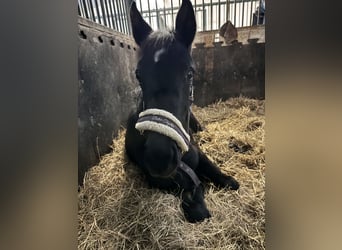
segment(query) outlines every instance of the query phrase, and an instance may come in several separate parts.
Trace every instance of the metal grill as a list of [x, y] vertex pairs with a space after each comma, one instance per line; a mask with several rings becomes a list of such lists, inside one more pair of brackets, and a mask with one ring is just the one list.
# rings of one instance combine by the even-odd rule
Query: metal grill
[[[229, 20], [233, 23], [235, 27], [242, 27], [263, 24], [265, 23], [265, 0], [191, 0], [196, 14], [197, 26], [197, 31], [203, 31], [218, 30], [225, 22]], [[78, 0], [78, 14], [83, 17], [123, 33], [131, 34], [131, 29], [129, 19], [129, 9], [130, 5], [133, 0]], [[173, 27], [175, 22], [176, 16], [181, 5], [182, 0], [135, 0], [138, 8], [146, 21], [150, 24], [153, 29], [158, 29], [166, 27]]]

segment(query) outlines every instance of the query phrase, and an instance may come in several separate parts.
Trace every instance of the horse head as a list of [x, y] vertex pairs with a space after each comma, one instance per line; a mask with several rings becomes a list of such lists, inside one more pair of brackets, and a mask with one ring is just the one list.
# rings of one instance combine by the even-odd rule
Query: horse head
[[176, 18], [176, 25], [174, 30], [167, 30], [153, 31], [151, 27], [144, 21], [136, 6], [135, 2], [132, 3], [130, 14], [134, 39], [140, 48], [139, 53], [139, 59], [136, 72], [136, 76], [140, 84], [142, 91], [142, 102], [140, 111], [140, 116], [136, 128], [144, 133], [146, 139], [144, 147], [144, 155], [143, 164], [151, 176], [158, 177], [168, 177], [175, 173], [181, 161], [182, 153], [187, 152], [190, 139], [188, 134], [189, 128], [189, 121], [192, 90], [192, 84], [194, 69], [191, 54], [191, 47], [196, 31], [196, 24], [194, 12], [191, 2], [188, 0], [183, 0], [181, 7]]

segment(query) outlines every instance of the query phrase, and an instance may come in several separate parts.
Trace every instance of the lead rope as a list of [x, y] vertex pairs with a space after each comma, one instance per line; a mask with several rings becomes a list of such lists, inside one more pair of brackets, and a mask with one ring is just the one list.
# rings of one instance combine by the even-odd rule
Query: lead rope
[[[180, 165], [180, 169], [184, 172], [191, 178], [195, 185], [195, 187], [192, 192], [193, 194], [195, 190], [201, 183], [201, 182], [192, 168], [191, 169], [188, 165], [181, 161]], [[191, 107], [194, 100], [194, 90], [192, 82], [190, 85], [190, 93], [189, 98], [190, 104], [188, 112], [188, 120], [187, 122], [188, 126], [188, 130], [187, 132], [189, 133], [190, 120], [191, 112]]]

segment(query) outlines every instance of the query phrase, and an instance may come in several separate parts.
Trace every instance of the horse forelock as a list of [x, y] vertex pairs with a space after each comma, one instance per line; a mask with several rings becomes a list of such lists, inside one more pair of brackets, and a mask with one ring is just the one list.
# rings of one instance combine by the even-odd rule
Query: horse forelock
[[144, 44], [144, 47], [149, 48], [153, 47], [154, 48], [161, 48], [170, 46], [174, 41], [175, 39], [174, 31], [170, 30], [159, 30], [152, 32], [147, 38]]
[[146, 54], [151, 53], [153, 54], [159, 51], [163, 50], [163, 52], [167, 52], [174, 43], [175, 39], [174, 31], [170, 30], [159, 30], [152, 32], [146, 39], [141, 46], [140, 53], [140, 57], [141, 57]]

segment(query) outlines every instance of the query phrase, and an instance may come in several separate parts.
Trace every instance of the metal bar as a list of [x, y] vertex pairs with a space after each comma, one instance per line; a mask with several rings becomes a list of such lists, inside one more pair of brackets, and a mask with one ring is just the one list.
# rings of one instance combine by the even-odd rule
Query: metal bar
[[150, 26], [151, 24], [151, 13], [150, 6], [150, 2], [151, 1], [147, 0], [148, 8], [149, 17], [148, 15], [149, 21]]
[[86, 3], [87, 17], [89, 19], [91, 19], [90, 11], [89, 8], [90, 10], [89, 5], [89, 0], [86, 0], [85, 3]]
[[100, 0], [101, 12], [104, 26], [107, 26], [106, 18], [105, 17], [104, 8], [102, 0]]
[[90, 8], [92, 17], [93, 17], [92, 19], [95, 23], [95, 16], [94, 5], [92, 0], [90, 0]]
[[113, 18], [115, 21], [116, 26], [116, 30], [119, 30], [120, 25], [119, 21], [116, 16], [116, 7], [114, 1], [115, 0], [110, 1], [112, 2], [113, 12]]
[[155, 0], [156, 10], [157, 25], [158, 29], [160, 29], [159, 16], [159, 12], [157, 2], [157, 0]]
[[259, 25], [259, 21], [260, 11], [261, 4], [261, 0], [259, 0], [258, 12], [257, 19], [257, 25]]
[[120, 19], [119, 14], [120, 16], [120, 11], [118, 3], [118, 0], [114, 0], [114, 2], [113, 2], [115, 6], [115, 17], [119, 25], [118, 26], [118, 31], [122, 32], [123, 29], [121, 20]]
[[171, 0], [171, 15], [172, 21], [172, 25], [174, 25], [174, 21], [173, 12], [173, 0]]
[[101, 1], [102, 5], [102, 9], [103, 17], [104, 18], [106, 23], [105, 26], [109, 27], [108, 18], [108, 13], [106, 11], [105, 4], [105, 0], [103, 0]]
[[121, 32], [124, 33], [125, 33], [125, 28], [126, 30], [125, 23], [122, 17], [123, 13], [122, 4], [121, 5], [122, 1], [120, 0], [118, 1], [119, 11], [119, 20], [120, 20], [122, 24], [122, 28]]
[[130, 14], [129, 16], [130, 10], [130, 1], [125, 1], [126, 5], [126, 16], [127, 24], [129, 29], [129, 33], [127, 34], [132, 34], [132, 28], [130, 20]]
[[202, 29], [204, 32], [205, 28], [205, 22], [204, 17], [205, 19], [205, 13], [204, 0], [202, 0]]
[[218, 11], [219, 9], [218, 18], [218, 30], [221, 26], [221, 1], [219, 0], [218, 3], [218, 9], [219, 7]]
[[245, 0], [243, 0], [242, 7], [242, 20], [241, 27], [245, 26], [244, 25], [244, 14]]
[[116, 0], [117, 14], [117, 19], [119, 20], [120, 24], [120, 29], [119, 31], [123, 33], [125, 29], [125, 28], [124, 24], [125, 25], [122, 19], [121, 18], [122, 9], [121, 8], [121, 0]]
[[125, 12], [125, 20], [127, 28], [127, 33], [125, 34], [131, 34], [131, 26], [129, 20], [129, 10], [128, 1], [125, 1], [123, 2], [125, 11], [124, 14]]
[[143, 8], [141, 0], [139, 0], [140, 4], [140, 10], [142, 13], [143, 9]]
[[253, 1], [251, 0], [250, 3], [250, 26], [252, 26], [253, 22]]
[[98, 23], [102, 24], [100, 15], [99, 10], [98, 4], [97, 0], [93, 1], [95, 2], [95, 6], [97, 6], [95, 8], [97, 13]]
[[236, 24], [236, 0], [234, 0], [234, 26], [237, 27]]
[[84, 0], [83, 1], [83, 5], [85, 6], [84, 11], [85, 17], [88, 18], [89, 18], [87, 7], [87, 2]]
[[107, 20], [110, 28], [113, 28], [113, 24], [111, 19], [110, 16], [109, 8], [108, 4], [108, 0], [105, 0], [105, 6], [107, 14]]
[[120, 18], [123, 24], [123, 29], [122, 33], [126, 33], [126, 27], [127, 29], [126, 24], [124, 17], [124, 11], [123, 4], [122, 0], [119, 1], [121, 11], [120, 12]]
[[125, 29], [124, 33], [128, 34], [129, 30], [128, 32], [128, 24], [126, 16], [125, 0], [123, 0], [121, 1], [122, 11], [122, 18], [125, 28]]
[[114, 0], [110, 0], [109, 3], [110, 10], [111, 14], [111, 18], [113, 25], [113, 29], [117, 30], [117, 26], [116, 19], [114, 17], [113, 1]]
[[88, 0], [87, 1], [87, 7], [89, 8], [87, 8], [89, 16], [89, 19], [92, 20], [93, 20], [93, 17], [92, 12], [93, 12], [91, 7], [91, 0], [90, 1]]
[[80, 16], [84, 17], [84, 9], [83, 4], [81, 0], [78, 0], [78, 4], [80, 11]]
[[164, 19], [165, 27], [167, 27], [166, 14], [165, 4], [165, 0], [163, 0], [163, 5]]
[[213, 29], [213, 9], [212, 0], [210, 0], [210, 27], [212, 31]]
[[84, 7], [85, 13], [85, 17], [88, 18], [89, 18], [89, 13], [87, 5], [87, 0], [82, 1], [84, 2], [84, 5], [85, 9]]
[[229, 19], [229, 15], [230, 7], [230, 0], [226, 0], [226, 23]]

